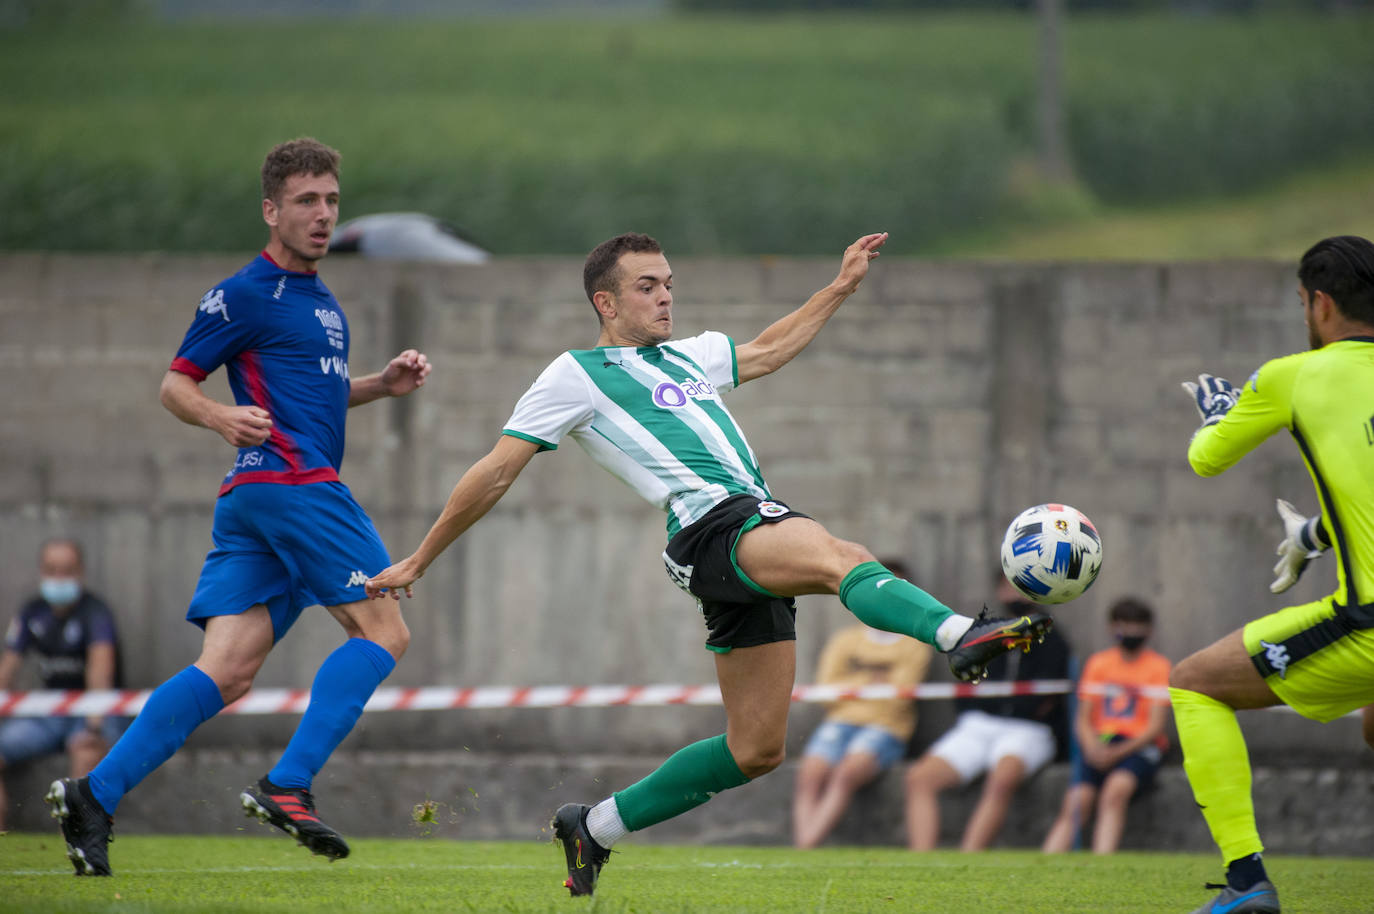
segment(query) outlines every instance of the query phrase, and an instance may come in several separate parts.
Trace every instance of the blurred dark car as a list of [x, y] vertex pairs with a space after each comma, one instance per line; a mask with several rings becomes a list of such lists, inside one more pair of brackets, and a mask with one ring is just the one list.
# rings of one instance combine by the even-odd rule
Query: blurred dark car
[[366, 215], [343, 222], [337, 226], [329, 247], [330, 253], [356, 253], [365, 257], [459, 263], [484, 263], [491, 259], [491, 253], [463, 236], [452, 226], [426, 214], [398, 212]]

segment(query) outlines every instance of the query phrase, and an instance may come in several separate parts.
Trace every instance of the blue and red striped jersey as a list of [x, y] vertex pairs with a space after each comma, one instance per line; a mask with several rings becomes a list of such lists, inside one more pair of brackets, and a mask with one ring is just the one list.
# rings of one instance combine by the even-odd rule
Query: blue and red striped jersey
[[241, 448], [219, 491], [221, 495], [240, 483], [302, 484], [337, 480], [345, 444], [345, 420], [350, 393], [348, 325], [340, 305], [315, 272], [295, 272], [281, 268], [265, 253], [205, 294], [170, 368], [201, 382], [221, 365], [225, 366], [234, 399], [239, 406], [255, 405], [267, 411], [273, 422], [272, 434], [263, 445]]

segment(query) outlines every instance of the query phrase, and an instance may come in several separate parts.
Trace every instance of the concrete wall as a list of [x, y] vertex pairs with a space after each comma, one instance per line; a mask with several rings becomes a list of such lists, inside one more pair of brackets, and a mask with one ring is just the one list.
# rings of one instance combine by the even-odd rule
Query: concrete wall
[[[1331, 589], [1335, 568], [1320, 561], [1287, 600], [1267, 593], [1279, 494], [1310, 510], [1317, 504], [1294, 446], [1275, 439], [1220, 479], [1195, 478], [1184, 457], [1197, 417], [1179, 382], [1205, 370], [1242, 380], [1265, 359], [1305, 346], [1292, 265], [1264, 262], [1034, 266], [922, 262], [887, 255], [808, 351], [782, 372], [729, 395], [776, 495], [822, 520], [836, 533], [909, 560], [918, 582], [956, 607], [974, 612], [988, 596], [1003, 527], [1022, 507], [1053, 499], [1084, 509], [1103, 533], [1106, 561], [1094, 590], [1055, 614], [1080, 654], [1105, 645], [1104, 606], [1128, 592], [1152, 600], [1161, 618], [1156, 646], [1176, 660], [1259, 614]], [[240, 257], [0, 255], [0, 566], [14, 605], [33, 582], [37, 544], [52, 534], [75, 534], [87, 544], [90, 581], [120, 612], [131, 685], [153, 685], [194, 658], [200, 631], [181, 619], [209, 541], [213, 495], [232, 453], [216, 435], [180, 424], [157, 405], [157, 387], [203, 292], [243, 263]], [[570, 446], [537, 458], [501, 504], [434, 565], [406, 609], [415, 640], [392, 680], [396, 685], [709, 682], [714, 674], [697, 613], [661, 571], [664, 519]], [[463, 469], [492, 446], [518, 395], [558, 351], [593, 344], [597, 326], [580, 289], [580, 263], [569, 259], [510, 259], [475, 267], [403, 266], [336, 258], [323, 271], [352, 322], [354, 373], [373, 371], [402, 346], [420, 345], [436, 365], [429, 387], [415, 396], [353, 411], [344, 476], [398, 558], [417, 544]], [[654, 754], [680, 745], [686, 732], [719, 727], [716, 711], [451, 714], [418, 733], [404, 714], [375, 722], [376, 740], [389, 746], [476, 743], [472, 749], [609, 746]], [[745, 341], [834, 276], [835, 259], [674, 260], [679, 335], [717, 328]], [[1353, 731], [1273, 714], [1253, 737], [1261, 761], [1336, 753], [1364, 765]], [[303, 687], [342, 635], [325, 612], [311, 610], [265, 665], [258, 685]], [[799, 679], [808, 681], [825, 635], [849, 619], [832, 598], [801, 600]], [[291, 722], [258, 720], [206, 727], [208, 745], [275, 739]], [[211, 393], [228, 396], [219, 374], [206, 383]], [[799, 710], [797, 731], [815, 716]]]

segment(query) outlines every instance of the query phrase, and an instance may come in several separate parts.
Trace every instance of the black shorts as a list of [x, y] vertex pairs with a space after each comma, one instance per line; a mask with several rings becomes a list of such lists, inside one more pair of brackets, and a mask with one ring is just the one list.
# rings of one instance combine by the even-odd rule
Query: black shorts
[[734, 549], [740, 536], [759, 523], [774, 523], [794, 517], [808, 517], [778, 502], [743, 494], [730, 496], [672, 538], [663, 554], [666, 569], [673, 581], [698, 600], [709, 634], [705, 647], [720, 654], [738, 648], [795, 639], [795, 600], [771, 594], [749, 581], [734, 562]]

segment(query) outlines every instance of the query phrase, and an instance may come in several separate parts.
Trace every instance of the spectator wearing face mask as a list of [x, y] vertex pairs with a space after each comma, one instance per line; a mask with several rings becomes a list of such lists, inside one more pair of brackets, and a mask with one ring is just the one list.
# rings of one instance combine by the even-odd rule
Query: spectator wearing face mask
[[[39, 593], [26, 601], [8, 626], [0, 659], [0, 690], [12, 689], [26, 654], [35, 655], [41, 688], [59, 690], [109, 689], [119, 687], [117, 638], [113, 614], [105, 602], [85, 588], [82, 549], [74, 539], [60, 538], [44, 542], [39, 555]], [[112, 717], [23, 717], [0, 720], [0, 831], [4, 831], [8, 800], [3, 781], [4, 772], [14, 766], [65, 751], [69, 757], [73, 778], [88, 773], [122, 731], [127, 721]]]
[[1098, 810], [1090, 847], [1095, 854], [1115, 853], [1124, 832], [1128, 802], [1151, 783], [1169, 744], [1165, 732], [1170, 714], [1167, 692], [1171, 661], [1145, 645], [1153, 629], [1153, 612], [1145, 602], [1127, 596], [1109, 608], [1109, 628], [1116, 645], [1088, 657], [1078, 687], [1078, 706], [1073, 729], [1080, 750], [1062, 807], [1043, 844], [1044, 852], [1063, 852], [1072, 848], [1095, 803]]

